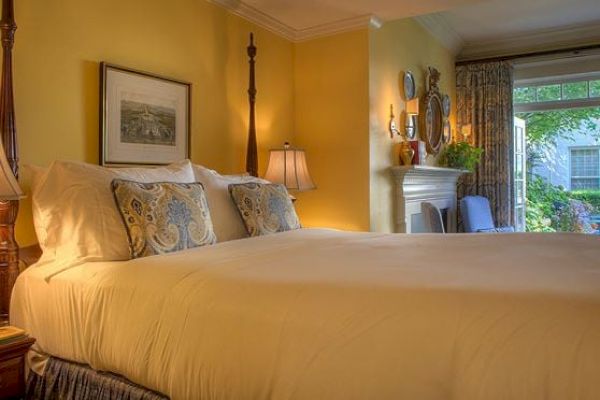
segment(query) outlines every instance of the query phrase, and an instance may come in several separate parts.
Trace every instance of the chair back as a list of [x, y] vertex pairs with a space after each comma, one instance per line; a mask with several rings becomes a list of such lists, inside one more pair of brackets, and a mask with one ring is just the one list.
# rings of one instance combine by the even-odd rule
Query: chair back
[[483, 230], [495, 229], [495, 225], [492, 216], [489, 202], [487, 198], [482, 196], [466, 196], [460, 200], [460, 209], [465, 233], [466, 232], [477, 232]]
[[421, 207], [424, 218], [425, 225], [431, 233], [445, 233], [442, 215], [438, 207], [431, 203], [427, 202], [422, 202]]

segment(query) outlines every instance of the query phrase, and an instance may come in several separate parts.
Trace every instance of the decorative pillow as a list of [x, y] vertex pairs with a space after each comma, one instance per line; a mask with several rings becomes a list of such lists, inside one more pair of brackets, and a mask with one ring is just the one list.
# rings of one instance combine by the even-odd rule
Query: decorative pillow
[[216, 239], [203, 187], [200, 183], [144, 183], [115, 179], [112, 183], [112, 187], [116, 204], [120, 212], [127, 231], [132, 258], [137, 258], [167, 253], [215, 243]]
[[201, 182], [204, 188], [211, 214], [215, 233], [217, 237], [218, 242], [222, 242], [237, 239], [246, 238], [248, 234], [236, 206], [231, 199], [228, 188], [230, 184], [251, 183], [270, 183], [262, 179], [246, 175], [221, 175], [215, 171], [199, 165], [192, 165], [197, 183]]
[[112, 180], [118, 178], [143, 182], [167, 182], [189, 183], [195, 180], [189, 159], [163, 167], [149, 168], [107, 168], [79, 162], [61, 161], [53, 162], [42, 179], [33, 182], [32, 203], [34, 210], [34, 221], [44, 260], [56, 260], [67, 264], [82, 261], [113, 261], [130, 259], [129, 245], [126, 231], [123, 226], [120, 214], [115, 204], [111, 187]]
[[284, 185], [276, 184], [244, 183], [246, 184], [233, 184], [229, 185], [229, 191], [234, 203], [237, 207], [246, 227], [247, 231], [250, 236], [257, 236], [302, 228], [287, 190]]

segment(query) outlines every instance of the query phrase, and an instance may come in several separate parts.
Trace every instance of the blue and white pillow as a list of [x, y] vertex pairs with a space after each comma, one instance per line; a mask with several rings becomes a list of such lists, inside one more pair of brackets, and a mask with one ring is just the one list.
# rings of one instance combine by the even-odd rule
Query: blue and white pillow
[[249, 236], [258, 236], [297, 229], [301, 228], [300, 222], [285, 185], [277, 184], [243, 183], [229, 185], [229, 190], [231, 197], [239, 212], [243, 220]]

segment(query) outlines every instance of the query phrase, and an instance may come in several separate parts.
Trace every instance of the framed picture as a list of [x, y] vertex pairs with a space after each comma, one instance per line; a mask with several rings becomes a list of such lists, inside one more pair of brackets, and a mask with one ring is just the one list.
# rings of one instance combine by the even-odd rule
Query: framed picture
[[162, 165], [190, 157], [190, 98], [191, 84], [176, 80], [112, 65], [102, 62], [100, 66], [100, 84], [101, 88], [100, 109], [100, 161], [102, 165]]

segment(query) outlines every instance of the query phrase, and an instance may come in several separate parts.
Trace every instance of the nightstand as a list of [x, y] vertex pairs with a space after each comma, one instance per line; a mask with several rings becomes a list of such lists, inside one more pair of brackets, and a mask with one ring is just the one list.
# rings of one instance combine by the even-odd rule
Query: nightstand
[[25, 355], [36, 339], [26, 337], [22, 339], [5, 345], [0, 345], [0, 399], [20, 399], [24, 398], [25, 392]]

